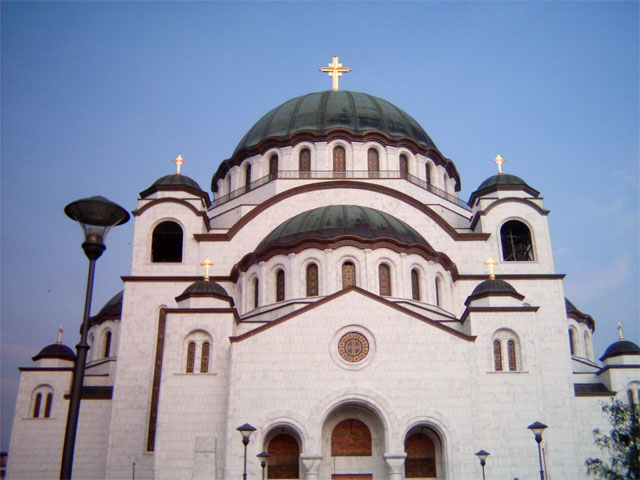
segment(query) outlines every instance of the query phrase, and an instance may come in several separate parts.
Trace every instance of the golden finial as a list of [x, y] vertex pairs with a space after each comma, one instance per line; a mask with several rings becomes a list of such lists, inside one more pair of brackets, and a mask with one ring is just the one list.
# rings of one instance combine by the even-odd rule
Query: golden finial
[[173, 162], [176, 163], [177, 167], [176, 175], [180, 175], [181, 171], [180, 173], [181, 166], [185, 161], [181, 155], [180, 153]]
[[494, 260], [492, 256], [491, 255], [485, 264], [489, 267], [490, 274], [489, 277], [491, 280], [495, 280], [495, 276], [494, 269], [495, 267], [498, 263]]
[[351, 71], [351, 68], [345, 67], [338, 61], [338, 56], [334, 55], [332, 63], [328, 64], [328, 67], [323, 67], [319, 70], [323, 72], [328, 72], [329, 76], [333, 78], [333, 91], [338, 91], [338, 78], [342, 76], [343, 73], [347, 73]]
[[63, 329], [62, 325], [60, 325], [58, 331], [58, 337], [57, 344], [61, 344], [62, 338]]
[[500, 154], [499, 153], [493, 161], [498, 164], [499, 175], [502, 175], [503, 173], [502, 167], [502, 163], [506, 162], [506, 160], [502, 158]]
[[620, 341], [624, 341], [624, 339], [622, 331], [622, 326], [621, 322], [618, 322], [619, 338]]
[[199, 265], [206, 267], [205, 268], [205, 272], [204, 279], [205, 281], [209, 281], [209, 270], [213, 265], [209, 257], [206, 257], [205, 261]]

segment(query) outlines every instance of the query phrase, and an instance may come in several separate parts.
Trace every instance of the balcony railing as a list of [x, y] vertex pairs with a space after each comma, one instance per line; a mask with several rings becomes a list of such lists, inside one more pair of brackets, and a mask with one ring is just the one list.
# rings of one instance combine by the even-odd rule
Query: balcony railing
[[275, 176], [270, 174], [260, 178], [244, 186], [214, 200], [214, 207], [219, 206], [229, 201], [276, 179], [391, 179], [405, 179], [411, 183], [467, 210], [471, 210], [468, 204], [462, 200], [412, 175], [399, 171], [386, 170], [376, 171], [359, 171], [355, 170], [341, 171], [319, 171], [279, 170]]

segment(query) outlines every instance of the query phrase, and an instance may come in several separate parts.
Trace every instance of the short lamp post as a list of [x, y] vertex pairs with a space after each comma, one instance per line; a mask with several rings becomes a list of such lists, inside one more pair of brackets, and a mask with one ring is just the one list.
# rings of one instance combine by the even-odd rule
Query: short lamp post
[[265, 451], [260, 452], [257, 456], [260, 460], [260, 462], [262, 470], [262, 480], [265, 480], [265, 469], [267, 465], [268, 459], [271, 456]]
[[108, 232], [112, 227], [126, 223], [130, 219], [129, 214], [125, 209], [103, 197], [97, 196], [75, 201], [66, 206], [64, 210], [66, 215], [78, 222], [83, 230], [85, 237], [82, 247], [89, 260], [89, 266], [80, 343], [76, 345], [76, 360], [74, 370], [66, 426], [62, 460], [60, 474], [60, 479], [65, 480], [71, 479], [76, 436], [85, 366], [89, 346], [87, 342], [87, 334], [92, 295], [95, 266], [95, 262], [102, 254], [106, 248], [104, 241]]
[[485, 480], [485, 470], [486, 460], [490, 453], [486, 451], [482, 450], [479, 451], [474, 454], [479, 458], [482, 469], [482, 476], [483, 480]]
[[241, 433], [242, 437], [242, 442], [244, 446], [244, 461], [243, 480], [247, 480], [247, 446], [249, 443], [251, 434], [257, 429], [250, 424], [246, 423], [236, 429]]
[[539, 462], [540, 470], [540, 480], [545, 480], [544, 476], [544, 472], [542, 463], [541, 448], [542, 434], [545, 429], [549, 427], [546, 425], [538, 421], [537, 421], [527, 427], [529, 429], [533, 432], [536, 441], [538, 445]]

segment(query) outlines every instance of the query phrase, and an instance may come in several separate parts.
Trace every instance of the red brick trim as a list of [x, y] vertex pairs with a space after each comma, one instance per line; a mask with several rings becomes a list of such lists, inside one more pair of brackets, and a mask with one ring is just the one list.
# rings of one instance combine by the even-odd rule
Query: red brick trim
[[[203, 280], [204, 276], [121, 276], [121, 279], [125, 282], [193, 282]], [[232, 281], [230, 276], [210, 276], [210, 280], [219, 282], [222, 281]]]
[[540, 193], [540, 192], [528, 186], [524, 185], [493, 185], [495, 186], [488, 187], [482, 190], [475, 191], [472, 193], [468, 203], [472, 207], [473, 207], [477, 199], [487, 194], [499, 191], [523, 191], [529, 194], [533, 197], [538, 198]]
[[508, 312], [518, 313], [533, 312], [537, 312], [540, 307], [538, 306], [523, 306], [519, 307], [467, 307], [462, 315], [460, 320], [463, 324], [468, 317], [470, 313], [479, 312], [503, 313]]
[[473, 342], [477, 337], [465, 334], [431, 319], [414, 311], [396, 304], [384, 298], [356, 286], [354, 286], [341, 290], [310, 305], [301, 308], [267, 324], [261, 326], [244, 334], [238, 336], [230, 337], [230, 342], [235, 343], [245, 340], [263, 331], [274, 327], [290, 319], [330, 302], [339, 297], [353, 291], [379, 302], [384, 305], [394, 309], [464, 340]]
[[[511, 280], [561, 280], [565, 278], [567, 274], [496, 274], [496, 279]], [[490, 277], [487, 275], [465, 274], [459, 274], [457, 279], [465, 281], [470, 280], [479, 281], [486, 280]]]
[[509, 292], [492, 293], [488, 292], [483, 294], [472, 296], [467, 297], [464, 303], [466, 307], [473, 301], [484, 298], [491, 297], [512, 297], [517, 299], [521, 301], [526, 297], [518, 293], [507, 293]]
[[140, 193], [140, 197], [143, 199], [154, 193], [161, 191], [182, 191], [193, 194], [197, 197], [202, 199], [205, 203], [207, 207], [211, 207], [211, 202], [209, 196], [205, 191], [199, 190], [186, 186], [153, 185], [147, 189]]
[[481, 210], [477, 212], [472, 219], [470, 228], [473, 230], [478, 222], [480, 217], [486, 215], [494, 208], [504, 203], [518, 203], [523, 204], [529, 206], [538, 212], [540, 215], [547, 216], [549, 215], [550, 211], [542, 208], [538, 205], [528, 199], [524, 199], [515, 197], [511, 197], [509, 198], [502, 198], [490, 204], [485, 210]]
[[206, 212], [198, 210], [190, 203], [182, 199], [172, 198], [161, 198], [151, 200], [147, 203], [138, 209], [131, 211], [132, 215], [137, 217], [153, 206], [160, 204], [167, 203], [173, 203], [178, 204], [184, 206], [190, 210], [196, 215], [202, 217], [208, 230], [211, 228], [208, 216]]
[[235, 308], [165, 308], [164, 310], [168, 315], [169, 313], [176, 314], [229, 314], [229, 313], [233, 315], [236, 323], [240, 323], [240, 318]]

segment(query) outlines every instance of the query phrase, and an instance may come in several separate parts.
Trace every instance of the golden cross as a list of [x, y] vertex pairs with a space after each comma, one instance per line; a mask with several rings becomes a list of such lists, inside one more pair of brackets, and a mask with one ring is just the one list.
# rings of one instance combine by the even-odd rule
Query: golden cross
[[502, 168], [501, 164], [502, 165], [506, 160], [502, 158], [500, 154], [499, 153], [493, 161], [498, 164], [499, 174], [502, 175], [503, 173]]
[[485, 264], [489, 267], [490, 273], [489, 277], [491, 280], [495, 280], [495, 276], [494, 269], [495, 267], [498, 263], [494, 260], [492, 256], [491, 255]]
[[199, 265], [206, 267], [205, 268], [205, 274], [204, 279], [205, 281], [209, 281], [209, 270], [213, 265], [209, 257], [206, 257], [205, 261]]
[[61, 344], [63, 329], [62, 325], [60, 325], [58, 331], [58, 337], [57, 344]]
[[328, 64], [328, 67], [323, 67], [319, 70], [323, 72], [328, 72], [329, 76], [333, 78], [333, 91], [338, 91], [338, 78], [342, 76], [343, 73], [347, 73], [351, 71], [351, 68], [345, 67], [338, 61], [338, 56], [334, 55], [332, 63]]
[[619, 337], [620, 341], [624, 341], [624, 339], [622, 331], [622, 326], [621, 322], [618, 322]]
[[181, 166], [185, 161], [181, 155], [179, 154], [173, 162], [176, 163], [177, 167], [176, 175], [180, 175], [180, 172]]

